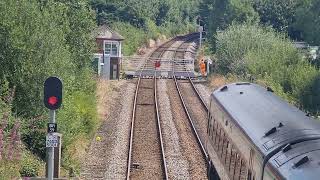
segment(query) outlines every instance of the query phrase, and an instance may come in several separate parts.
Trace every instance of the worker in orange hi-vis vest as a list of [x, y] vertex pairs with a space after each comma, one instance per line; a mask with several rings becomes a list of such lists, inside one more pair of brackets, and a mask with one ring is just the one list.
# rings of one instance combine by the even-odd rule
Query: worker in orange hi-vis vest
[[204, 54], [203, 50], [201, 50], [199, 56], [198, 55], [199, 68], [202, 76], [205, 76], [206, 74], [206, 66], [204, 60]]
[[200, 71], [203, 77], [204, 76], [206, 75], [206, 66], [203, 58], [202, 58], [199, 65], [200, 65]]

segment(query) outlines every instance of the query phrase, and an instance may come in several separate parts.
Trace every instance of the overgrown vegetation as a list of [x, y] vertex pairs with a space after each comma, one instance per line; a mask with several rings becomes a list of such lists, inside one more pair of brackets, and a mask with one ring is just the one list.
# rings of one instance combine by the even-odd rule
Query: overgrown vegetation
[[[66, 1], [54, 0], [41, 1], [35, 0], [24, 0], [18, 1], [0, 0], [0, 65], [1, 103], [0, 118], [6, 113], [14, 117], [14, 124], [21, 124], [20, 132], [22, 142], [28, 151], [23, 150], [23, 160], [18, 161], [11, 175], [3, 177], [6, 179], [11, 179], [19, 174], [25, 176], [36, 176], [43, 167], [39, 165], [39, 160], [32, 155], [32, 153], [45, 160], [45, 146], [46, 124], [48, 120], [48, 112], [43, 105], [43, 84], [45, 79], [50, 76], [57, 76], [61, 78], [64, 84], [63, 95], [63, 107], [57, 112], [58, 126], [58, 131], [63, 134], [63, 166], [67, 169], [73, 168], [78, 172], [78, 158], [71, 154], [69, 149], [78, 138], [85, 138], [84, 142], [89, 140], [92, 133], [98, 125], [96, 114], [95, 81], [88, 64], [93, 52], [94, 40], [91, 36], [92, 29], [95, 27], [94, 14], [85, 0], [70, 0]], [[15, 94], [11, 103], [4, 100], [10, 89], [14, 90]], [[1, 160], [0, 169], [9, 164]]]
[[272, 87], [276, 93], [289, 101], [314, 114], [318, 114], [320, 107], [320, 97], [318, 93], [320, 89], [319, 70], [308, 62], [292, 45], [290, 38], [294, 40], [304, 40], [311, 44], [320, 45], [320, 21], [319, 11], [320, 0], [177, 0], [126, 0], [122, 1], [112, 0], [0, 0], [0, 154], [0, 179], [12, 179], [18, 176], [36, 176], [43, 173], [43, 161], [45, 157], [45, 144], [46, 124], [48, 120], [48, 110], [43, 107], [43, 82], [49, 76], [57, 76], [61, 78], [64, 84], [63, 105], [57, 114], [58, 124], [58, 131], [63, 134], [63, 166], [71, 172], [78, 173], [80, 167], [76, 143], [81, 143], [84, 148], [99, 125], [97, 117], [95, 90], [96, 86], [92, 71], [89, 66], [95, 45], [91, 32], [98, 25], [107, 24], [126, 38], [123, 51], [125, 55], [133, 55], [137, 48], [151, 39], [157, 39], [161, 35], [171, 36], [195, 30], [195, 20], [199, 14], [207, 32], [208, 45], [217, 58], [217, 71], [232, 78], [237, 77], [254, 80]]
[[320, 18], [319, 14], [320, 0], [242, 0], [202, 0], [200, 7], [200, 14], [206, 25], [209, 36], [210, 43], [214, 51], [215, 43], [212, 39], [217, 31], [225, 29], [234, 22], [243, 22], [258, 23], [264, 26], [270, 26], [277, 31], [288, 35], [293, 40], [305, 41], [316, 46], [320, 44], [319, 36], [317, 35], [320, 31], [319, 27]]
[[161, 35], [165, 35], [170, 37], [182, 33], [193, 32], [195, 28], [195, 19], [198, 14], [198, 7], [200, 0], [183, 0], [179, 1], [169, 0], [156, 1], [144, 0], [130, 0], [120, 1], [114, 0], [110, 1], [100, 0], [91, 0], [91, 4], [97, 13], [97, 22], [99, 25], [104, 24], [108, 25], [125, 37], [124, 52], [125, 55], [131, 55], [136, 51], [138, 47], [145, 43], [150, 39], [156, 39]]
[[200, 9], [201, 19], [204, 21], [205, 29], [207, 32], [208, 41], [210, 45], [212, 51], [216, 51], [216, 39], [215, 39], [217, 32], [225, 29], [233, 22], [237, 22], [242, 23], [246, 22], [255, 23], [259, 21], [258, 13], [254, 10], [253, 5], [253, 1], [251, 0], [211, 0], [205, 0], [200, 4]]
[[216, 71], [224, 75], [232, 76], [235, 75], [240, 79], [254, 80], [272, 87], [278, 95], [280, 95], [301, 108], [314, 114], [318, 114], [320, 101], [318, 94], [319, 84], [319, 69], [316, 65], [318, 64], [317, 60], [310, 61], [306, 55], [303, 56], [292, 44], [292, 40], [303, 40], [310, 44], [316, 45], [320, 45], [319, 37], [315, 34], [320, 34], [319, 24], [320, 20], [319, 11], [319, 0], [221, 0], [209, 1], [205, 0], [201, 2], [200, 11], [204, 23], [207, 27], [208, 40], [207, 45], [217, 61]]
[[[8, 134], [19, 125], [17, 142], [21, 142], [21, 160], [0, 160], [0, 179], [11, 179], [18, 176], [36, 176], [43, 173], [43, 166], [41, 160], [45, 160], [45, 146], [46, 124], [48, 120], [48, 110], [44, 108], [42, 100], [44, 80], [49, 76], [59, 76], [64, 83], [62, 108], [57, 111], [58, 131], [63, 134], [63, 149], [62, 160], [64, 168], [77, 174], [80, 167], [76, 143], [81, 143], [85, 147], [99, 124], [97, 116], [95, 91], [96, 86], [92, 71], [89, 66], [95, 43], [92, 32], [96, 25], [107, 24], [126, 38], [124, 49], [126, 55], [134, 53], [138, 47], [150, 38], [155, 39], [162, 34], [169, 36], [187, 32], [194, 27], [193, 22], [197, 13], [199, 1], [183, 0], [178, 2], [170, 0], [161, 1], [133, 0], [120, 1], [90, 0], [24, 0], [18, 1], [0, 0], [0, 105], [0, 118], [8, 114], [11, 124], [4, 129]], [[11, 90], [15, 94], [10, 102], [5, 100]]]
[[217, 59], [217, 71], [225, 75], [229, 73], [234, 74], [243, 79], [253, 79], [270, 87], [279, 95], [300, 107], [313, 113], [317, 113], [320, 109], [317, 89], [319, 88], [319, 83], [318, 78], [320, 74], [316, 68], [309, 64], [308, 60], [302, 57], [298, 50], [293, 46], [291, 41], [287, 37], [282, 34], [280, 34], [270, 28], [265, 28], [255, 25], [244, 24], [240, 25], [234, 24], [222, 32], [217, 35], [217, 49], [216, 53]]
[[265, 25], [270, 25], [278, 31], [288, 34], [292, 39], [297, 40], [304, 40], [310, 44], [319, 45], [320, 41], [318, 34], [320, 30], [319, 26], [320, 18], [319, 14], [320, 2], [319, 0], [289, 0], [291, 1], [283, 0], [259, 0], [255, 2], [254, 7], [260, 16], [261, 22]]

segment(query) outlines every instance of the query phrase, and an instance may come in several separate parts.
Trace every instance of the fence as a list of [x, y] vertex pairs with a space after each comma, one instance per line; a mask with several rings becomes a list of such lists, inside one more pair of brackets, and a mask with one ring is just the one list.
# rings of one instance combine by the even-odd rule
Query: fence
[[121, 62], [121, 71], [126, 74], [132, 74], [136, 75], [141, 72], [151, 72], [155, 72], [155, 71], [161, 76], [169, 76], [167, 77], [173, 76], [173, 73], [193, 73], [194, 71], [194, 60], [193, 58], [187, 59], [159, 58], [145, 57], [133, 56], [129, 56], [131, 57], [122, 57]]

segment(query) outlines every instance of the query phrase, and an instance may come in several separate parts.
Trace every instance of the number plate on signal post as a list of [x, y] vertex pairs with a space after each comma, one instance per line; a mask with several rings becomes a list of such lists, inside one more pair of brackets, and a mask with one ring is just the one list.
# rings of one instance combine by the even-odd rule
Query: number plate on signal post
[[58, 147], [58, 136], [53, 134], [48, 134], [46, 137], [46, 147]]
[[53, 133], [57, 132], [57, 124], [55, 123], [48, 123], [47, 126], [47, 132], [49, 133]]

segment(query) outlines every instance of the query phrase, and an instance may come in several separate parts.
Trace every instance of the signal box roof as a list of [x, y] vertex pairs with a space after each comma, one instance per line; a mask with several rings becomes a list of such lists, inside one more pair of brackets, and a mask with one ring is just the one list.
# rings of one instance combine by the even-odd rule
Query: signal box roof
[[101, 26], [99, 26], [94, 32], [95, 38], [97, 39], [108, 40], [123, 41], [124, 39], [125, 38], [118, 33], [113, 31], [112, 29], [105, 25]]

